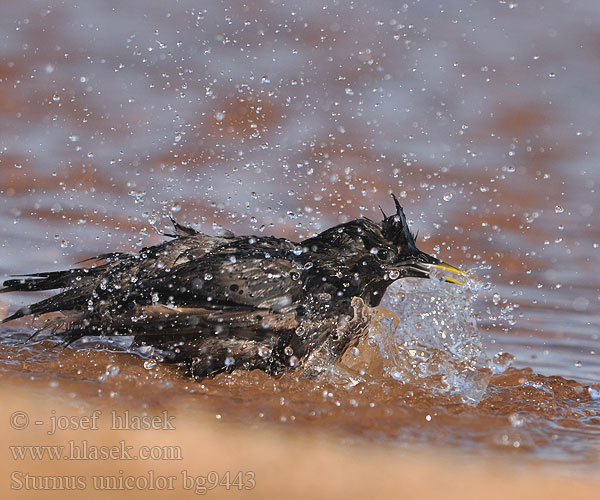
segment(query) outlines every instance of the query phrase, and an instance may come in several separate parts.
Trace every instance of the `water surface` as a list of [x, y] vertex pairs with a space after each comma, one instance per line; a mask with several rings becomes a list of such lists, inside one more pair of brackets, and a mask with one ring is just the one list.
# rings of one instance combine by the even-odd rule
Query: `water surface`
[[[376, 341], [360, 350], [356, 371], [314, 383], [288, 376], [276, 382], [259, 373], [233, 374], [198, 384], [184, 378], [174, 367], [150, 366], [136, 355], [88, 349], [61, 349], [49, 338], [22, 343], [34, 331], [27, 321], [1, 327], [0, 371], [5, 384], [22, 383], [33, 390], [49, 383], [48, 394], [74, 394], [89, 404], [106, 397], [105, 403], [142, 407], [152, 401], [213, 415], [230, 422], [284, 426], [292, 432], [324, 432], [351, 441], [392, 444], [400, 447], [441, 446], [463, 452], [495, 456], [507, 453], [594, 470], [599, 460], [600, 232], [597, 223], [600, 144], [594, 137], [598, 127], [600, 11], [595, 1], [474, 2], [462, 0], [442, 3], [381, 1], [364, 3], [200, 2], [12, 2], [3, 6], [0, 24], [0, 275], [62, 269], [107, 250], [132, 251], [159, 242], [169, 214], [210, 234], [223, 227], [239, 233], [272, 234], [300, 240], [331, 225], [364, 215], [376, 219], [379, 206], [390, 207], [389, 192], [397, 193], [420, 236], [420, 248], [470, 270], [482, 284], [470, 303], [441, 284], [426, 294], [463, 304], [466, 316], [458, 318], [473, 342], [481, 342], [485, 359], [473, 367], [484, 391], [471, 401], [461, 385], [455, 393], [432, 390], [441, 381], [395, 376]], [[414, 284], [405, 284], [407, 300], [394, 311], [401, 319], [399, 334], [417, 333], [417, 320], [406, 312], [429, 306]], [[2, 296], [1, 311], [10, 311], [32, 299], [26, 295]], [[422, 327], [430, 340], [441, 331], [438, 324]]]

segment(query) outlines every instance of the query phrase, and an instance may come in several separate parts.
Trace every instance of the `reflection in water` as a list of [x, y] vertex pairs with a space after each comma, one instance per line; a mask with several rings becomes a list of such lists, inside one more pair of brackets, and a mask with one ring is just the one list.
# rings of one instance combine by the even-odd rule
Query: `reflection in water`
[[[476, 268], [482, 283], [478, 296], [460, 298], [434, 283], [436, 293], [404, 283], [386, 298], [401, 326], [391, 335], [394, 318], [385, 310], [374, 314], [381, 327], [327, 379], [314, 383], [289, 377], [274, 381], [258, 373], [235, 374], [193, 385], [174, 369], [141, 361], [132, 355], [69, 348], [61, 352], [50, 339], [21, 343], [32, 331], [29, 326], [3, 326], [0, 370], [4, 378], [33, 378], [31, 384], [52, 382], [84, 399], [105, 398], [136, 404], [160, 401], [227, 415], [231, 419], [291, 423], [364, 439], [448, 444], [469, 448], [525, 450], [534, 455], [573, 462], [598, 460], [598, 403], [600, 320], [600, 232], [596, 223], [600, 144], [596, 139], [599, 66], [600, 13], [595, 0], [578, 0], [576, 9], [563, 0], [481, 3], [459, 0], [445, 3], [376, 1], [324, 7], [314, 2], [205, 2], [111, 1], [87, 4], [10, 2], [3, 5], [0, 72], [0, 239], [0, 274], [64, 269], [83, 258], [109, 250], [132, 250], [158, 242], [169, 212], [210, 234], [223, 227], [242, 233], [273, 234], [299, 240], [336, 223], [363, 215], [376, 218], [390, 191], [397, 193], [422, 232], [421, 246], [460, 266]], [[30, 299], [16, 295], [0, 308], [12, 311]]]

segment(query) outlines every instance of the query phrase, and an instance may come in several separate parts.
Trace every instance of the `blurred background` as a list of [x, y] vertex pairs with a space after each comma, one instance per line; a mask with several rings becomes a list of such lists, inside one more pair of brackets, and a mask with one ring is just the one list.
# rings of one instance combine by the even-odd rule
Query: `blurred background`
[[[594, 0], [396, 2], [392, 1], [153, 1], [27, 1], [2, 3], [0, 29], [0, 275], [66, 268], [81, 259], [109, 250], [129, 251], [160, 241], [169, 214], [210, 234], [224, 227], [238, 233], [272, 234], [300, 240], [328, 226], [362, 216], [379, 219], [379, 205], [391, 212], [390, 191], [398, 194], [421, 240], [420, 247], [475, 272], [486, 284], [477, 306], [485, 341], [492, 351], [507, 350], [517, 355], [516, 363], [539, 372], [595, 381], [599, 379], [600, 229], [597, 223], [600, 144], [597, 135], [600, 94], [600, 5]], [[11, 308], [28, 299], [15, 297]]]
[[[255, 372], [192, 383], [173, 367], [144, 362], [139, 357], [97, 350], [51, 348], [51, 341], [24, 342], [33, 331], [28, 323], [4, 325], [0, 336], [0, 379], [4, 412], [26, 409], [34, 418], [53, 410], [76, 415], [121, 407], [133, 412], [177, 412], [178, 433], [146, 438], [184, 445], [186, 463], [157, 464], [178, 474], [184, 465], [191, 471], [257, 470], [257, 484], [278, 492], [329, 484], [338, 493], [340, 483], [358, 498], [355, 483], [372, 490], [420, 495], [443, 479], [443, 496], [466, 498], [464, 487], [512, 498], [527, 482], [540, 494], [559, 485], [571, 494], [583, 481], [562, 479], [533, 461], [581, 466], [596, 480], [599, 460], [600, 353], [600, 3], [597, 0], [475, 0], [401, 1], [23, 0], [3, 3], [0, 8], [0, 280], [14, 274], [64, 269], [103, 251], [133, 251], [162, 241], [169, 215], [211, 235], [223, 228], [240, 234], [274, 234], [299, 241], [332, 225], [363, 216], [380, 220], [379, 205], [389, 213], [394, 209], [390, 193], [399, 196], [414, 230], [419, 231], [419, 248], [474, 273], [482, 282], [472, 307], [489, 357], [505, 351], [515, 356], [514, 368], [503, 373], [486, 374], [479, 405], [460, 405], [431, 393], [425, 385], [414, 393], [393, 377], [383, 376], [381, 355], [372, 357], [366, 371], [373, 379], [352, 387], [303, 380], [274, 380]], [[26, 462], [23, 466], [41, 473], [144, 471], [142, 462], [125, 466], [111, 462]], [[52, 442], [40, 427], [26, 433], [5, 429], [7, 444]], [[29, 295], [0, 295], [0, 316], [33, 300]], [[437, 287], [438, 304], [460, 304], [458, 287]], [[423, 288], [418, 302], [402, 303], [399, 310], [418, 315], [430, 292]], [[514, 466], [509, 472], [482, 458], [507, 457]], [[469, 326], [471, 301], [451, 320]], [[474, 328], [462, 348], [479, 347], [479, 336]], [[95, 433], [96, 441], [114, 445], [115, 433]], [[0, 465], [11, 470], [22, 465], [5, 456]], [[508, 353], [496, 358], [500, 373], [510, 361]], [[337, 447], [331, 453], [320, 447], [325, 439]], [[468, 468], [455, 460], [464, 451]]]

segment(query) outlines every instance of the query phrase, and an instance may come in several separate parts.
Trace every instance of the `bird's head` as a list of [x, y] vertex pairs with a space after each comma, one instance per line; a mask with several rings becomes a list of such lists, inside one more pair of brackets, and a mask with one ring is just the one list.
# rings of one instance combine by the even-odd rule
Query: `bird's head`
[[[395, 215], [387, 216], [382, 209], [383, 219], [380, 226], [384, 244], [383, 249], [373, 248], [369, 251], [375, 254], [383, 271], [393, 275], [392, 279], [411, 277], [424, 278], [430, 278], [433, 271], [440, 270], [461, 276], [466, 275], [463, 271], [428, 254], [418, 249], [416, 245], [416, 237], [410, 230], [403, 210], [396, 196], [392, 194], [396, 210]], [[463, 285], [461, 281], [451, 276], [446, 276], [444, 281]], [[379, 258], [379, 253], [383, 250], [383, 255]]]
[[378, 305], [387, 287], [393, 282], [401, 278], [430, 278], [434, 271], [445, 271], [457, 277], [447, 276], [444, 280], [451, 283], [462, 284], [460, 277], [466, 273], [418, 249], [415, 236], [410, 230], [403, 210], [397, 198], [392, 194], [395, 203], [396, 213], [388, 217], [383, 211], [383, 220], [380, 224], [365, 218], [342, 224], [323, 233], [320, 237], [326, 236], [332, 246], [338, 249], [337, 262], [354, 263], [342, 274], [354, 276], [348, 285], [348, 292], [362, 296], [370, 306]]

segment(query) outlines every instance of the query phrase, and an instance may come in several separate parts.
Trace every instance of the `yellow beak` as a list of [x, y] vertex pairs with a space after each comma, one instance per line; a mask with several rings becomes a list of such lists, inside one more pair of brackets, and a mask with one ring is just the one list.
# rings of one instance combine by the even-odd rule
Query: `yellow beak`
[[[436, 264], [425, 264], [426, 267], [429, 267], [456, 274], [460, 276], [466, 276], [465, 272], [447, 263], [441, 261]], [[466, 282], [450, 277], [445, 277], [445, 281], [448, 282], [460, 285], [464, 285]]]

